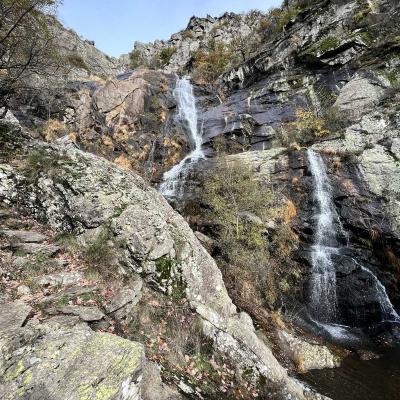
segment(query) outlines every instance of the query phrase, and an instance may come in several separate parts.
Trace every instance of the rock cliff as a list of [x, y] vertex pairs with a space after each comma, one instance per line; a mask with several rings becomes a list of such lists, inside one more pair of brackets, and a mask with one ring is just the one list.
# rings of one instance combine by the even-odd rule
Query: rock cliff
[[[150, 188], [140, 177], [123, 171], [116, 166], [96, 156], [82, 152], [73, 145], [50, 146], [30, 140], [18, 127], [2, 126], [3, 162], [1, 168], [1, 183], [0, 192], [2, 201], [11, 204], [18, 204], [39, 220], [45, 222], [55, 230], [77, 234], [78, 240], [87, 243], [95, 241], [99, 234], [107, 228], [108, 240], [118, 246], [115, 261], [124, 274], [140, 274], [146, 281], [154, 283], [163, 291], [169, 293], [179, 285], [183, 285], [185, 293], [191, 307], [201, 318], [204, 334], [211, 338], [216, 348], [233, 360], [242, 371], [250, 368], [256, 376], [262, 376], [271, 385], [279, 398], [287, 397], [299, 399], [314, 398], [314, 394], [299, 383], [288, 377], [286, 370], [281, 367], [265, 343], [257, 337], [252, 321], [245, 313], [238, 313], [227, 293], [220, 271], [211, 257], [201, 245], [187, 224], [154, 189]], [[123, 382], [120, 389], [136, 393], [136, 386], [131, 387], [119, 376]], [[39, 378], [32, 390], [37, 393], [39, 382]], [[127, 377], [135, 374], [129, 370]], [[65, 390], [75, 390], [66, 386]], [[39, 164], [32, 164], [37, 159]]]
[[[132, 55], [151, 68], [124, 69], [125, 59], [113, 60], [57, 23], [62, 51], [71, 65], [69, 77], [55, 101], [46, 109], [43, 99], [20, 99], [0, 127], [1, 274], [6, 286], [0, 286], [1, 330], [0, 386], [9, 398], [87, 398], [122, 399], [239, 398], [316, 399], [323, 398], [291, 376], [291, 371], [336, 367], [349, 348], [399, 340], [398, 320], [387, 321], [387, 305], [400, 308], [400, 59], [399, 4], [394, 0], [359, 1], [331, 0], [292, 0], [270, 13], [226, 14], [220, 17], [191, 18], [186, 29], [172, 36], [170, 40], [146, 44], [136, 43]], [[267, 222], [245, 209], [239, 217], [262, 228], [262, 242], [269, 252], [265, 270], [253, 280], [277, 280], [273, 295], [257, 290], [243, 276], [251, 276], [250, 270], [234, 276], [224, 263], [217, 224], [204, 217], [209, 210], [203, 196], [207, 181], [219, 163], [248, 165], [256, 180], [273, 193], [275, 204], [265, 201], [274, 213]], [[215, 42], [240, 49], [247, 40], [250, 46], [211, 84], [200, 78], [193, 83], [206, 160], [201, 160], [190, 172], [184, 198], [172, 199], [181, 217], [155, 189], [164, 173], [182, 160], [192, 147], [185, 124], [177, 117], [176, 74], [192, 74], [197, 51], [215, 51]], [[312, 319], [309, 303], [318, 210], [312, 169], [307, 154], [310, 149], [321, 155], [329, 181], [338, 253], [331, 256], [335, 266], [337, 313], [333, 331]], [[284, 257], [276, 240], [284, 226]], [[66, 385], [60, 388], [53, 383], [68, 376]], [[338, 324], [347, 326], [345, 334], [337, 335]], [[74, 244], [67, 251], [61, 244], [63, 239]], [[106, 363], [109, 374], [95, 364]], [[86, 372], [77, 376], [76, 363]], [[162, 64], [153, 60], [163, 54]]]

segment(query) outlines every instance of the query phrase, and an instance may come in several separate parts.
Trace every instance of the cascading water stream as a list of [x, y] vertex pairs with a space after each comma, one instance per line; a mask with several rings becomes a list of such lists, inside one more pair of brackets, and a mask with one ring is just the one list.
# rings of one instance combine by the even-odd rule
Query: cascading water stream
[[384, 286], [375, 275], [368, 269], [362, 266], [360, 266], [362, 270], [369, 274], [373, 279], [376, 291], [379, 298], [379, 303], [384, 320], [393, 321], [400, 321], [400, 317], [394, 308], [387, 294], [386, 290]]
[[336, 274], [334, 265], [332, 261], [332, 254], [337, 251], [337, 245], [335, 227], [334, 223], [337, 216], [331, 200], [331, 194], [332, 190], [329, 179], [327, 175], [326, 168], [321, 156], [312, 150], [308, 150], [308, 157], [313, 178], [314, 184], [314, 198], [318, 208], [318, 212], [316, 216], [317, 221], [317, 225], [311, 257], [312, 267], [312, 273], [310, 285], [310, 308], [313, 315], [318, 321], [325, 322], [333, 321], [336, 315], [337, 308], [336, 289]]
[[[332, 256], [340, 253], [341, 248], [338, 239], [339, 233], [348, 240], [347, 235], [344, 231], [332, 200], [332, 189], [323, 159], [320, 155], [309, 149], [308, 157], [314, 185], [314, 199], [318, 208], [316, 216], [317, 221], [311, 257], [312, 267], [310, 286], [310, 311], [317, 324], [336, 336], [344, 336], [346, 327], [333, 324], [337, 315], [336, 280], [336, 271]], [[400, 318], [389, 299], [384, 286], [372, 272], [354, 261], [362, 270], [369, 274], [373, 280], [383, 319], [400, 322]]]
[[178, 117], [185, 125], [191, 148], [191, 152], [182, 160], [163, 175], [163, 180], [159, 188], [160, 193], [167, 197], [175, 197], [180, 196], [184, 181], [187, 174], [193, 165], [201, 159], [205, 159], [205, 155], [202, 149], [203, 140], [202, 135], [202, 128], [199, 132], [198, 125], [198, 118], [196, 106], [196, 100], [193, 92], [193, 88], [188, 77], [177, 79], [177, 84], [174, 93], [178, 106]]

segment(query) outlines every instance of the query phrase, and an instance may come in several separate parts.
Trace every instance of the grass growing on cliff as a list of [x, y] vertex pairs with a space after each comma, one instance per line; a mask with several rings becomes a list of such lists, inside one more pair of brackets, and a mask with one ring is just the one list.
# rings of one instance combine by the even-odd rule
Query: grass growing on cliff
[[164, 256], [155, 261], [156, 269], [156, 275], [157, 285], [159, 289], [165, 293], [167, 293], [175, 299], [179, 300], [185, 298], [185, 293], [186, 285], [183, 279], [181, 268], [178, 261], [169, 257]]
[[316, 139], [329, 135], [330, 131], [326, 126], [327, 122], [323, 118], [318, 116], [312, 112], [301, 109], [297, 110], [295, 115], [296, 119], [294, 121], [282, 124], [278, 133], [278, 139], [283, 146], [296, 148], [300, 145], [313, 142]]
[[325, 53], [335, 48], [340, 44], [340, 40], [336, 37], [332, 36], [325, 37], [322, 41], [317, 44], [317, 50], [322, 53]]
[[62, 165], [69, 162], [68, 157], [59, 154], [55, 154], [44, 148], [41, 148], [30, 151], [23, 166], [23, 169], [29, 181], [36, 181], [42, 173], [51, 177], [55, 177], [59, 174], [62, 169]]
[[168, 65], [172, 57], [177, 51], [177, 47], [170, 46], [163, 49], [156, 54], [151, 58], [147, 58], [140, 49], [134, 49], [129, 55], [129, 64], [132, 69], [136, 69], [142, 67], [153, 69], [163, 68]]
[[118, 249], [122, 244], [116, 242], [112, 233], [109, 227], [105, 225], [98, 233], [88, 244], [83, 247], [82, 251], [82, 255], [84, 259], [89, 266], [88, 272], [89, 274], [100, 275], [104, 280], [115, 279], [119, 276], [117, 255], [118, 253]]
[[38, 128], [38, 131], [45, 141], [52, 142], [56, 139], [70, 134], [71, 132], [70, 128], [65, 124], [55, 119], [48, 119], [43, 125]]
[[295, 20], [298, 15], [304, 10], [314, 3], [312, 0], [299, 0], [295, 1], [291, 1], [290, 6], [286, 0], [281, 8], [274, 8], [261, 20], [258, 28], [258, 32], [268, 39], [272, 38], [278, 34], [284, 31], [287, 26], [290, 22]]
[[85, 272], [88, 277], [101, 278], [106, 281], [117, 279], [120, 275], [119, 273], [118, 252], [124, 243], [115, 240], [114, 236], [109, 226], [102, 226], [92, 238], [81, 241], [76, 235], [68, 233], [62, 233], [56, 237], [56, 242], [65, 250], [81, 260], [87, 267]]
[[76, 52], [73, 52], [66, 56], [66, 62], [73, 66], [73, 67], [81, 69], [87, 71], [88, 73], [90, 72], [90, 68], [88, 66], [85, 62], [81, 55]]
[[255, 180], [252, 172], [248, 166], [237, 163], [220, 162], [206, 182], [203, 198], [209, 209], [210, 219], [219, 225], [218, 237], [224, 252], [227, 257], [234, 259], [238, 262], [242, 257], [242, 250], [262, 250], [262, 227], [266, 214], [266, 206], [271, 198], [271, 192], [263, 187], [260, 182]]
[[136, 69], [142, 66], [146, 66], [146, 62], [141, 51], [138, 49], [134, 49], [129, 55], [130, 66], [132, 69]]
[[234, 55], [232, 49], [227, 46], [228, 45], [211, 40], [208, 44], [207, 48], [199, 50], [192, 55], [194, 68], [192, 75], [197, 82], [209, 85], [214, 85], [217, 78], [222, 74], [227, 71], [232, 64], [232, 59], [234, 59]]

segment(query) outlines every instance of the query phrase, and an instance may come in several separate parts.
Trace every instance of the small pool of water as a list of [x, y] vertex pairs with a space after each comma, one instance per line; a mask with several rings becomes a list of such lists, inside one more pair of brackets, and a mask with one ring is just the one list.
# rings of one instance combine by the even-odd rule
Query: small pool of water
[[345, 360], [340, 368], [325, 370], [314, 370], [302, 376], [302, 379], [307, 382], [320, 393], [329, 397], [334, 400], [400, 400], [400, 346], [388, 351], [378, 359], [363, 361], [355, 357], [350, 357]]

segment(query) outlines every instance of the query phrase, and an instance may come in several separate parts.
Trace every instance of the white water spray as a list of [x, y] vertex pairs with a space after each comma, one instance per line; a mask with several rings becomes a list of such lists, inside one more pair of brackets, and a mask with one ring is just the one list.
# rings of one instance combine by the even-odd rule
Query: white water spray
[[373, 272], [366, 268], [362, 266], [361, 267], [362, 270], [367, 273], [371, 276], [374, 282], [375, 288], [378, 298], [379, 303], [381, 310], [382, 315], [384, 320], [395, 321], [400, 321], [400, 317], [396, 311], [395, 311], [393, 306], [387, 294], [386, 289]]
[[[332, 260], [332, 255], [341, 253], [337, 239], [338, 235], [337, 226], [342, 234], [348, 241], [348, 236], [344, 231], [332, 200], [332, 189], [323, 159], [320, 155], [309, 149], [308, 157], [314, 182], [314, 199], [318, 206], [317, 224], [312, 253], [312, 275], [310, 285], [310, 308], [316, 323], [332, 334], [343, 337], [346, 327], [323, 323], [334, 323], [337, 311], [336, 284], [336, 275], [335, 266]], [[372, 272], [354, 261], [361, 269], [372, 277], [383, 318], [392, 321], [400, 321], [400, 317], [394, 309], [384, 286]]]
[[311, 257], [312, 267], [312, 273], [310, 285], [311, 296], [310, 297], [310, 307], [314, 317], [321, 321], [326, 322], [333, 321], [336, 315], [337, 308], [336, 289], [336, 274], [334, 265], [332, 261], [332, 254], [337, 252], [336, 234], [334, 224], [336, 217], [336, 213], [332, 203], [331, 196], [332, 189], [327, 175], [326, 168], [321, 156], [310, 149], [307, 153], [314, 182], [314, 198], [318, 206], [317, 221], [317, 225]]
[[178, 80], [174, 94], [178, 104], [178, 117], [185, 125], [190, 143], [191, 151], [187, 156], [163, 175], [163, 180], [159, 188], [160, 193], [167, 197], [179, 197], [186, 177], [192, 166], [201, 159], [205, 159], [205, 155], [202, 149], [203, 140], [202, 135], [202, 128], [199, 132], [198, 125], [198, 119], [196, 105], [196, 101], [189, 78], [185, 77]]

